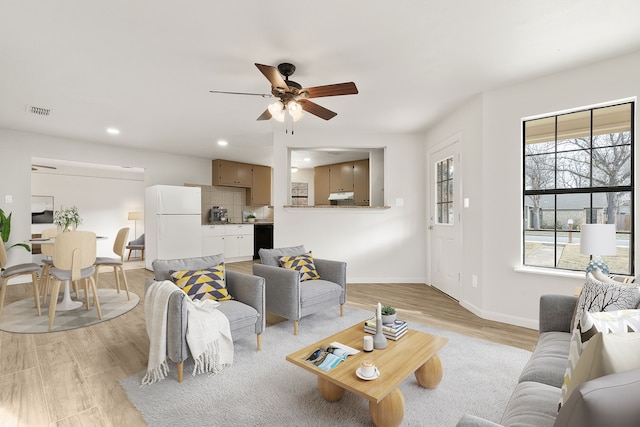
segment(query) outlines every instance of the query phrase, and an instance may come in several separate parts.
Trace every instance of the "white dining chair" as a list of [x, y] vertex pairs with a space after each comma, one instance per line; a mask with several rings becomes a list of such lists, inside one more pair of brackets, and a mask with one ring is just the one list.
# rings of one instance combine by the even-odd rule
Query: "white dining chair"
[[69, 293], [68, 285], [72, 282], [78, 282], [83, 285], [86, 307], [89, 311], [89, 286], [93, 293], [93, 300], [98, 314], [98, 318], [103, 319], [93, 275], [95, 270], [96, 248], [96, 233], [84, 231], [61, 232], [56, 238], [54, 246], [53, 265], [50, 270], [50, 274], [53, 279], [53, 283], [49, 307], [49, 332], [53, 327], [58, 296], [61, 283], [65, 281], [65, 295], [63, 299], [68, 297]]

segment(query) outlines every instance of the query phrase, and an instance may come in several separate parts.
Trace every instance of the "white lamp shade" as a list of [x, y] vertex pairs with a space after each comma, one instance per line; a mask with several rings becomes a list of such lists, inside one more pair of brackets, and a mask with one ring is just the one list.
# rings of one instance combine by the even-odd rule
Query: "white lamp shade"
[[142, 218], [142, 213], [140, 212], [129, 212], [128, 215], [128, 220], [141, 220]]
[[616, 231], [615, 224], [582, 224], [580, 230], [580, 252], [583, 254], [603, 256], [616, 255]]

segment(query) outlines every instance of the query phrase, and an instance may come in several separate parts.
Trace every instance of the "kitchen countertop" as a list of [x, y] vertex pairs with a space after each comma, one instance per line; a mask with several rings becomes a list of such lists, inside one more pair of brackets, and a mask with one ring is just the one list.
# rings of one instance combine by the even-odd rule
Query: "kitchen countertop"
[[273, 225], [275, 223], [272, 221], [263, 221], [259, 222], [255, 222], [253, 223], [245, 222], [217, 222], [202, 224], [203, 225], [262, 225], [269, 224]]
[[329, 205], [308, 206], [288, 205], [284, 205], [283, 207], [288, 209], [292, 208], [297, 209], [390, 209], [390, 206], [354, 206], [356, 205], [351, 206]]

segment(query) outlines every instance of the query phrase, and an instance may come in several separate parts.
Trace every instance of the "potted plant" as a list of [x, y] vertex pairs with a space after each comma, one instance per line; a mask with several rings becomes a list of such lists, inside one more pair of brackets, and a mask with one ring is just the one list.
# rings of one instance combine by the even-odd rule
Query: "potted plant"
[[396, 315], [396, 310], [393, 306], [386, 305], [381, 308], [381, 313], [382, 323], [384, 324], [389, 323], [393, 324], [395, 322], [397, 314]]
[[251, 223], [255, 222], [256, 218], [256, 216], [252, 214], [247, 215], [247, 221]]
[[[11, 222], [12, 212], [7, 216], [1, 208], [0, 211], [0, 235], [2, 240], [2, 244], [6, 244], [9, 239], [11, 230]], [[17, 243], [9, 247], [10, 248], [17, 246], [20, 246], [24, 248], [29, 252], [31, 252], [31, 248], [27, 244], [21, 243]]]

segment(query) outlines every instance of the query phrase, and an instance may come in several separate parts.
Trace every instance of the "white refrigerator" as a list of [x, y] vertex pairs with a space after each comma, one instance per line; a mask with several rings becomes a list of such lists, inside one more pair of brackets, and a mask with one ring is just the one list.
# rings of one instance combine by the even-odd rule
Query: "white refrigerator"
[[146, 188], [145, 193], [145, 266], [148, 270], [152, 270], [152, 262], [156, 259], [172, 259], [198, 257], [202, 255], [201, 221], [201, 187], [189, 187], [162, 185], [156, 185]]

